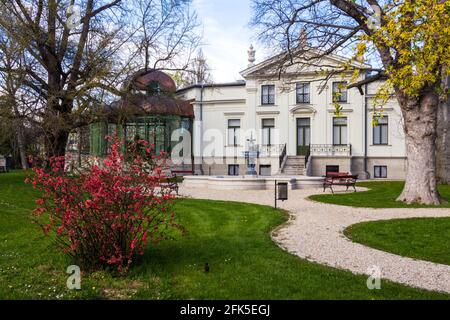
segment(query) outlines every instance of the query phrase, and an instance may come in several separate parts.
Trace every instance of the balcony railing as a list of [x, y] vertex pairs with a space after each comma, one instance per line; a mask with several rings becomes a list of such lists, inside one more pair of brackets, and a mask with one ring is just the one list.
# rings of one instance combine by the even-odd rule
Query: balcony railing
[[[255, 154], [255, 157], [280, 157], [286, 153], [286, 144], [261, 145], [254, 145], [254, 149], [252, 150], [252, 154]], [[236, 156], [248, 156], [248, 146], [230, 146], [225, 146], [225, 156], [229, 157]]]
[[276, 144], [272, 145], [258, 145], [256, 146], [260, 157], [278, 157], [283, 154], [283, 152], [285, 149], [286, 145], [284, 144]]
[[351, 145], [340, 145], [318, 144], [314, 144], [316, 145], [311, 145], [311, 147], [310, 152], [311, 156], [351, 156], [352, 150], [352, 149]]

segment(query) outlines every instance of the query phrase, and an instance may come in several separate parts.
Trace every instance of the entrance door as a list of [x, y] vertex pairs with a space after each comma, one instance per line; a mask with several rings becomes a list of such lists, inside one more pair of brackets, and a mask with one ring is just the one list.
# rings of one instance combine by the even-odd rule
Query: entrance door
[[310, 145], [310, 118], [297, 118], [297, 155], [301, 155], [303, 156], [307, 155]]

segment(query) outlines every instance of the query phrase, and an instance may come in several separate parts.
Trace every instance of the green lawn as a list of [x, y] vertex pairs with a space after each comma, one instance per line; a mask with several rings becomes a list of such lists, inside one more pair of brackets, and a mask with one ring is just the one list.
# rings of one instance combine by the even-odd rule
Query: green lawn
[[380, 221], [361, 223], [350, 227], [345, 231], [346, 235], [354, 241], [382, 250], [409, 257], [450, 265], [450, 218], [415, 218], [413, 219], [402, 219], [386, 221]]
[[[356, 185], [368, 188], [371, 190], [364, 192], [353, 192], [337, 194], [331, 194], [329, 190], [324, 194], [310, 196], [311, 200], [327, 203], [347, 206], [358, 207], [383, 208], [409, 208], [432, 207], [438, 207], [436, 206], [429, 206], [413, 204], [414, 205], [408, 205], [404, 203], [395, 201], [400, 194], [404, 186], [404, 182], [398, 181], [378, 181], [374, 182], [361, 182]], [[450, 207], [450, 189], [450, 185], [441, 185], [439, 188], [440, 195], [449, 202], [439, 207]]]
[[[366, 286], [366, 277], [307, 262], [283, 251], [272, 242], [269, 235], [269, 231], [287, 220], [283, 212], [264, 206], [237, 203], [194, 200], [180, 200], [177, 206], [179, 221], [187, 230], [187, 235], [163, 242], [148, 249], [140, 265], [134, 267], [126, 277], [114, 277], [104, 271], [83, 275], [81, 292], [67, 291], [65, 270], [70, 263], [68, 258], [56, 251], [50, 239], [44, 236], [38, 228], [30, 223], [29, 214], [34, 205], [33, 200], [36, 194], [29, 185], [23, 184], [23, 173], [0, 174], [0, 298], [25, 299], [85, 299], [89, 298], [168, 299], [419, 299], [450, 298], [450, 296], [418, 290], [382, 280], [382, 290], [369, 291]], [[203, 271], [205, 262], [209, 263], [211, 271], [207, 274]]]

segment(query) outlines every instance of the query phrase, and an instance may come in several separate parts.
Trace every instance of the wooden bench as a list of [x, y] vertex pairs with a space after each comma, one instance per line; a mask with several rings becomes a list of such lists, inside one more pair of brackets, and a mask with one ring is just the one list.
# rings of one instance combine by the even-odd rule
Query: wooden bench
[[176, 192], [177, 196], [179, 193], [178, 178], [176, 174], [172, 174], [164, 179], [160, 184], [161, 188], [164, 189], [169, 189], [171, 193], [172, 192]]
[[348, 191], [349, 187], [353, 187], [355, 193], [356, 191], [356, 182], [358, 178], [358, 175], [351, 175], [348, 173], [334, 173], [328, 172], [330, 173], [327, 173], [324, 179], [323, 185], [324, 191], [329, 187], [334, 195], [333, 185], [334, 186], [338, 185], [342, 186], [346, 186], [346, 191]]
[[174, 175], [182, 176], [187, 175], [194, 175], [194, 172], [191, 170], [171, 170], [171, 174]]
[[166, 178], [161, 183], [161, 188], [164, 189], [168, 189], [172, 192], [176, 192], [177, 195], [179, 195], [179, 182], [182, 175], [193, 175], [193, 171], [189, 170], [170, 170], [170, 173], [168, 173]]

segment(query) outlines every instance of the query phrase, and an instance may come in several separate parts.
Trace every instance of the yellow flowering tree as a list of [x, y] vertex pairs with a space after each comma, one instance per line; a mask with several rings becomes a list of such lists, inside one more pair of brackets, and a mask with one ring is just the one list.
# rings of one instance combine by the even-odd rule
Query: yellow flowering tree
[[[445, 80], [450, 74], [450, 1], [439, 0], [291, 0], [254, 0], [254, 12], [253, 24], [261, 29], [261, 38], [269, 43], [275, 42], [280, 43], [289, 56], [304, 54], [307, 50], [298, 50], [301, 44], [297, 41], [299, 30], [308, 30], [308, 49], [316, 49], [316, 59], [320, 59], [327, 55], [337, 52], [352, 52], [353, 61], [369, 63], [376, 66], [368, 70], [370, 74], [363, 79], [350, 84], [349, 88], [358, 87], [362, 93], [365, 85], [375, 81], [385, 80], [385, 84], [381, 86], [376, 96], [376, 101], [386, 101], [393, 96], [398, 100], [403, 117], [407, 154], [406, 183], [403, 191], [398, 200], [408, 203], [440, 204], [442, 200], [437, 190], [436, 169], [436, 154], [437, 118], [439, 105], [448, 99], [450, 92]], [[360, 79], [359, 70], [355, 70], [354, 79]], [[349, 72], [345, 68], [340, 72]], [[287, 60], [292, 64], [293, 58]]]

